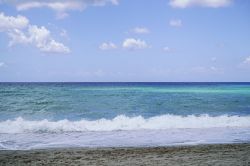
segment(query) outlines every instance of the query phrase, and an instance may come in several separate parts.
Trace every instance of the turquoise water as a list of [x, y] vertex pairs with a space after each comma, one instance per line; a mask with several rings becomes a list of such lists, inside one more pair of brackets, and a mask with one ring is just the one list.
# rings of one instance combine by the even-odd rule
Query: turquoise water
[[250, 84], [191, 84], [185, 84], [141, 83], [104, 83], [106, 84], [97, 83], [93, 84], [89, 83], [45, 83], [41, 84], [33, 83], [16, 83], [14, 84], [0, 84], [0, 111], [1, 115], [0, 120], [12, 119], [18, 117], [22, 117], [31, 120], [45, 119], [52, 120], [58, 120], [62, 119], [77, 120], [84, 118], [91, 120], [103, 118], [111, 119], [119, 115], [125, 115], [131, 117], [140, 115], [147, 118], [154, 116], [166, 114], [183, 115], [194, 115], [207, 114], [214, 116], [226, 114], [229, 115], [250, 115]]
[[[0, 83], [0, 148], [5, 149], [16, 149], [37, 148], [71, 146], [130, 146], [173, 145], [179, 142], [186, 143], [205, 143], [244, 142], [250, 140], [250, 96], [250, 83]], [[204, 132], [202, 139], [199, 134], [206, 129], [210, 135]], [[100, 137], [101, 134], [104, 140], [95, 139]], [[216, 136], [215, 131], [223, 134]], [[108, 144], [108, 140], [117, 139]], [[179, 133], [170, 136], [169, 132], [174, 133]], [[61, 139], [54, 140], [55, 137], [60, 137]], [[74, 142], [64, 142], [69, 139]], [[184, 135], [189, 140], [183, 139]], [[133, 138], [138, 137], [137, 142]], [[122, 132], [123, 137], [119, 137]], [[51, 140], [48, 142], [43, 142], [46, 140]]]

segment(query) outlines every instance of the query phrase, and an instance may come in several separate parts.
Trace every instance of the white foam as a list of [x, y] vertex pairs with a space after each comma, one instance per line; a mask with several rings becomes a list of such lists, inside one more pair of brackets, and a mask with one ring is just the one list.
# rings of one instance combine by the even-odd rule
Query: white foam
[[130, 130], [128, 131], [137, 130], [153, 130], [176, 129], [183, 129], [187, 128], [198, 129], [202, 128], [239, 127], [250, 127], [250, 116], [230, 116], [226, 115], [216, 116], [215, 117], [207, 115], [196, 116], [192, 115], [186, 116], [170, 115], [168, 114], [166, 115], [157, 116], [146, 119], [141, 116], [133, 117], [129, 117], [122, 115], [120, 115], [110, 120], [109, 119], [89, 120], [84, 119], [77, 121], [62, 120], [56, 121], [40, 120], [42, 121], [32, 121], [26, 120], [21, 117], [17, 118], [14, 120], [8, 120], [0, 122], [0, 133], [32, 133], [43, 132], [47, 133], [52, 132], [73, 132], [96, 131], [101, 131]]
[[229, 127], [231, 128], [217, 128], [195, 129], [177, 129], [155, 130], [145, 130], [123, 131], [108, 131], [86, 132], [71, 132], [49, 133], [14, 133], [0, 134], [0, 149], [17, 150], [37, 149], [46, 148], [71, 147], [134, 147], [161, 146], [184, 145], [209, 144], [222, 143], [242, 143], [250, 141], [250, 128]]

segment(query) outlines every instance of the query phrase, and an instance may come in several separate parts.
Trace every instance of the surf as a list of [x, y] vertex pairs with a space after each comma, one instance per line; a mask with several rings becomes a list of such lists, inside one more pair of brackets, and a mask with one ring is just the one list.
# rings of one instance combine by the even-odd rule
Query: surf
[[165, 115], [156, 116], [148, 118], [145, 118], [141, 116], [130, 117], [123, 115], [119, 115], [112, 119], [106, 119], [104, 118], [96, 120], [91, 120], [83, 119], [75, 121], [71, 121], [66, 119], [62, 120], [54, 121], [50, 121], [46, 119], [40, 120], [26, 120], [21, 117], [11, 120], [0, 121], [0, 133], [38, 133], [71, 132], [101, 131], [115, 131], [120, 130], [124, 131], [143, 130], [154, 130], [177, 129], [185, 129], [192, 128], [190, 129], [215, 128], [242, 127], [250, 127], [250, 116], [233, 116], [225, 115], [215, 116], [211, 116], [207, 114], [197, 116], [195, 115], [182, 116], [178, 115], [165, 114]]

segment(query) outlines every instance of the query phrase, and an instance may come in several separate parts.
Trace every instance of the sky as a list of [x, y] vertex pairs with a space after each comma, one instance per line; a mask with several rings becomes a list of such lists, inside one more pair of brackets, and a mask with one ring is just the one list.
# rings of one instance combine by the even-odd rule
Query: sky
[[223, 81], [250, 82], [250, 0], [244, 0], [46, 0], [42, 1], [34, 0], [0, 0], [0, 82], [133, 82], [212, 82]]

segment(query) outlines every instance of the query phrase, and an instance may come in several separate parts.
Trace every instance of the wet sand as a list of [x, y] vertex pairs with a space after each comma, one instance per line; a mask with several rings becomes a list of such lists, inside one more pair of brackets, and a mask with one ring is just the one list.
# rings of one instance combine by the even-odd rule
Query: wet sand
[[121, 148], [70, 148], [48, 149], [38, 150], [16, 151], [0, 151], [0, 165], [45, 165], [108, 165], [108, 166], [113, 165], [168, 165], [172, 166], [175, 165], [209, 165], [213, 166], [218, 165], [232, 166], [241, 165], [246, 166], [250, 165], [250, 144], [215, 144], [213, 145], [182, 146], [167, 147]]

